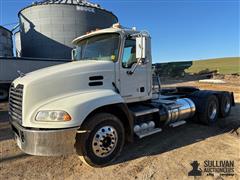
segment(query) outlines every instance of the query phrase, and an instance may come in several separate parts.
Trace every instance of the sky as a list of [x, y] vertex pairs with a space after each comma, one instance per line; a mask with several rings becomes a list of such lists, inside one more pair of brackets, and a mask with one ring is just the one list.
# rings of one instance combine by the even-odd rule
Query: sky
[[[152, 40], [152, 48], [153, 62], [159, 62], [182, 61], [203, 59], [225, 57], [233, 57], [240, 56], [240, 0], [91, 0], [90, 2], [98, 3], [104, 8], [112, 12], [118, 17], [119, 21], [123, 26], [130, 27], [135, 27], [139, 30], [146, 30], [151, 34]], [[17, 14], [20, 9], [30, 4], [34, 1], [28, 0], [0, 0], [0, 25], [7, 25], [6, 27], [10, 28], [18, 21]]]

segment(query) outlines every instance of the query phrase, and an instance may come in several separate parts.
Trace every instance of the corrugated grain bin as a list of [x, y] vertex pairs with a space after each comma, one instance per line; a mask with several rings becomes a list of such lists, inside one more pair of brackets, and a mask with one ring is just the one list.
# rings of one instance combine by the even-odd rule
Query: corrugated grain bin
[[22, 57], [48, 58], [65, 59], [70, 59], [71, 57], [72, 40], [77, 37], [82, 35], [89, 31], [94, 30], [100, 27], [100, 29], [109, 27], [118, 21], [117, 17], [112, 13], [104, 9], [102, 9], [99, 5], [90, 3], [85, 1], [75, 0], [49, 0], [35, 3], [23, 9], [19, 13], [20, 24], [21, 42], [21, 53]]
[[2, 26], [0, 26], [0, 57], [7, 57], [7, 56], [9, 57], [13, 56], [13, 46], [12, 37], [12, 33], [11, 31], [7, 29]]

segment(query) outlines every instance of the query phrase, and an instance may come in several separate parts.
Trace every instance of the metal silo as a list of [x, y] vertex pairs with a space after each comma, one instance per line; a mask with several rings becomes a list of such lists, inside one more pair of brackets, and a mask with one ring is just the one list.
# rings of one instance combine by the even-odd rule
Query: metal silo
[[70, 59], [71, 57], [72, 40], [77, 37], [82, 35], [91, 30], [106, 28], [110, 26], [118, 21], [117, 17], [112, 13], [100, 7], [99, 5], [90, 3], [85, 1], [77, 0], [49, 0], [45, 1], [37, 2], [21, 10], [18, 15], [20, 20], [21, 49], [21, 57], [49, 58], [62, 59]]
[[1, 26], [0, 27], [0, 57], [2, 56], [6, 57], [7, 56], [13, 56], [13, 47], [12, 36], [12, 32], [9, 30]]

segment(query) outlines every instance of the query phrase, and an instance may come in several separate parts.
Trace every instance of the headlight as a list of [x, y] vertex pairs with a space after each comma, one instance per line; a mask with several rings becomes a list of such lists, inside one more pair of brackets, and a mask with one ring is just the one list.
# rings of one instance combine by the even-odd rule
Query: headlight
[[35, 119], [37, 120], [35, 121], [70, 121], [71, 119], [71, 117], [67, 112], [63, 111], [39, 111], [37, 114]]

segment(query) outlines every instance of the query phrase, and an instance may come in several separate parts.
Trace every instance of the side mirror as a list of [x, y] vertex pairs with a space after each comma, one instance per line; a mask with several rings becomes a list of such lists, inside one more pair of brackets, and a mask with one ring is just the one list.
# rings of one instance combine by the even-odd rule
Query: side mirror
[[71, 53], [72, 61], [76, 61], [76, 49], [72, 49]]
[[146, 37], [140, 36], [142, 37], [136, 37], [136, 58], [139, 59], [145, 59], [146, 57]]

